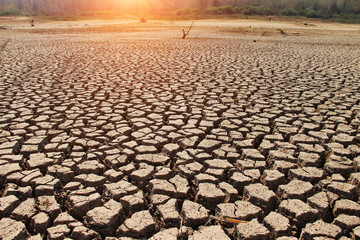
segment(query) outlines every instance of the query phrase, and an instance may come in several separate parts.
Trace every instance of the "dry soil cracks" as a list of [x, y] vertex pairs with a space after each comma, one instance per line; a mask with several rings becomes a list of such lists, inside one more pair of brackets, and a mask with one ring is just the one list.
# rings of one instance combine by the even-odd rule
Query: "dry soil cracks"
[[[5, 44], [1, 51], [0, 82], [0, 239], [136, 239], [140, 238], [161, 239], [340, 239], [360, 239], [360, 206], [359, 201], [360, 167], [360, 131], [360, 50], [358, 38], [334, 36], [264, 37], [202, 31], [202, 38], [181, 40], [177, 29], [128, 33], [33, 33], [29, 31], [1, 30], [0, 44]], [[227, 222], [226, 218], [248, 221], [240, 224]]]

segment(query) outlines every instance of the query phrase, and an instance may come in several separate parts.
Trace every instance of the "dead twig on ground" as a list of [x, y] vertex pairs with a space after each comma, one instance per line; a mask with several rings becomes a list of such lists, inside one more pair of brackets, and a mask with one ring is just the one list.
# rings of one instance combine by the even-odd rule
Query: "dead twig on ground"
[[189, 31], [185, 31], [185, 29], [183, 29], [183, 35], [182, 39], [185, 39], [188, 34], [189, 34], [194, 22], [194, 20], [191, 25], [188, 30]]
[[197, 39], [198, 38], [200, 33], [198, 31], [198, 33], [195, 39]]
[[286, 32], [281, 29], [277, 29], [279, 32], [280, 30], [280, 32], [283, 36], [284, 37], [287, 35]]
[[205, 227], [213, 220], [216, 220], [220, 222], [224, 222], [236, 224], [245, 223], [249, 222], [247, 221], [245, 221], [232, 218], [227, 217], [223, 217], [211, 215], [209, 216], [209, 220], [202, 226], [198, 229], [199, 232]]
[[210, 218], [214, 219], [221, 222], [233, 223], [236, 224], [242, 223], [246, 223], [249, 221], [240, 220], [232, 218], [226, 217], [214, 216], [210, 216]]

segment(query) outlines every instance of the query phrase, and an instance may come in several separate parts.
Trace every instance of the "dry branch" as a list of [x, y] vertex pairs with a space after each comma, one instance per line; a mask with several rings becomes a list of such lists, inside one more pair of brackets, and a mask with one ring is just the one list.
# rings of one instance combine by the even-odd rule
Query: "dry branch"
[[279, 32], [280, 30], [280, 32], [283, 36], [284, 37], [287, 35], [286, 32], [281, 29], [277, 29]]
[[249, 221], [245, 221], [232, 218], [228, 217], [212, 216], [209, 217], [212, 219], [214, 219], [218, 221], [224, 222], [237, 224], [242, 223], [246, 223]]
[[185, 31], [185, 29], [183, 29], [183, 35], [182, 39], [185, 39], [188, 34], [189, 34], [194, 22], [194, 20], [191, 25], [188, 30], [189, 31]]

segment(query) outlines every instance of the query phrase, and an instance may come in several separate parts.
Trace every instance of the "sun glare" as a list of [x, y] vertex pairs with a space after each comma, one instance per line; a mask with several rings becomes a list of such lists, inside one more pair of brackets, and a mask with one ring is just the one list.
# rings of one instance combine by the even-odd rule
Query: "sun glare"
[[162, 10], [171, 8], [171, 4], [168, 4], [167, 1], [151, 0], [114, 0], [118, 2], [117, 3], [119, 10], [126, 12], [151, 13], [149, 14], [156, 13], [157, 13]]

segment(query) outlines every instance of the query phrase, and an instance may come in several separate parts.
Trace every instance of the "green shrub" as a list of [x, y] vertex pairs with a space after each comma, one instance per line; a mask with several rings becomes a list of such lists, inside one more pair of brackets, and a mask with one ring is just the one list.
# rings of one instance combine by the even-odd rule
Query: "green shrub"
[[[207, 15], [225, 15], [232, 18], [241, 16], [246, 18], [251, 15], [267, 16], [271, 15], [292, 16], [304, 16], [310, 18], [330, 18], [331, 21], [336, 21], [352, 23], [356, 23], [360, 21], [360, 12], [347, 13], [339, 13], [339, 11], [334, 5], [331, 9], [327, 9], [317, 8], [316, 10], [312, 8], [307, 8], [303, 10], [295, 10], [294, 8], [290, 8], [280, 9], [276, 10], [262, 6], [254, 6], [234, 7], [230, 5], [226, 5], [222, 6], [214, 7], [209, 7], [203, 10], [200, 10], [196, 8], [181, 8], [171, 13], [176, 16], [181, 16], [189, 18], [203, 18]], [[15, 15], [14, 12], [10, 13], [9, 10], [0, 11], [0, 15]]]
[[176, 10], [174, 13], [174, 15], [179, 16], [187, 15], [191, 15], [199, 13], [199, 9], [195, 8], [183, 8]]
[[285, 16], [297, 16], [299, 14], [295, 9], [291, 8], [286, 8], [288, 9], [284, 9], [280, 11], [280, 15]]
[[303, 15], [308, 18], [319, 18], [320, 16], [317, 11], [316, 11], [312, 9], [307, 9], [300, 15]]
[[235, 8], [233, 8], [233, 7], [229, 5], [224, 5], [226, 6], [219, 6], [218, 8], [222, 15], [223, 14], [232, 14], [237, 12], [235, 12]]
[[332, 17], [332, 21], [334, 21], [344, 23], [360, 23], [360, 14], [359, 14], [341, 13], [339, 14], [333, 14]]
[[243, 15], [255, 15], [256, 13], [254, 7], [245, 7], [242, 12]]
[[205, 9], [204, 12], [205, 14], [214, 15], [220, 15], [221, 13], [219, 9], [217, 8], [219, 7], [209, 7]]
[[338, 14], [333, 14], [332, 17], [335, 18], [342, 19], [346, 20], [359, 19], [360, 15], [354, 14], [345, 13], [342, 13]]
[[249, 7], [245, 7], [242, 12], [243, 15], [262, 15], [260, 16], [274, 15], [277, 13], [273, 10], [272, 9], [261, 6], [247, 6]]
[[15, 16], [22, 15], [22, 12], [20, 10], [14, 9], [8, 9], [4, 10], [0, 10], [0, 16]]
[[213, 7], [209, 7], [204, 10], [203, 13], [211, 15], [229, 15], [239, 13], [240, 13], [244, 10], [242, 8], [234, 7], [233, 7], [230, 5], [223, 5], [225, 6]]

